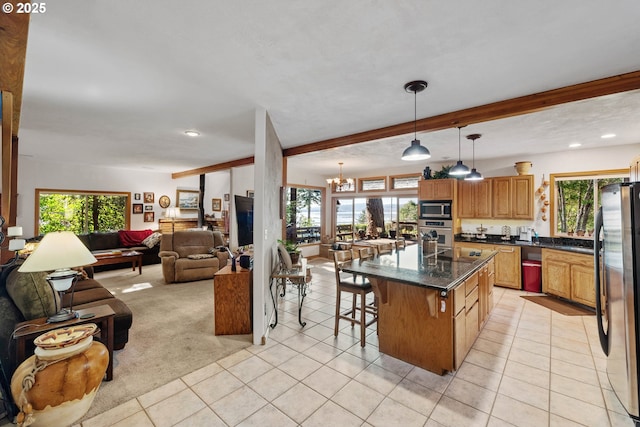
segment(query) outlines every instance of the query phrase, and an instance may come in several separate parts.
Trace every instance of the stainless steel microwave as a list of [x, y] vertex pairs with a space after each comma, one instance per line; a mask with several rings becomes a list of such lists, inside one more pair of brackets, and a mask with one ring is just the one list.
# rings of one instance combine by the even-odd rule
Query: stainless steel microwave
[[442, 201], [419, 201], [419, 219], [452, 219], [452, 202], [449, 200]]

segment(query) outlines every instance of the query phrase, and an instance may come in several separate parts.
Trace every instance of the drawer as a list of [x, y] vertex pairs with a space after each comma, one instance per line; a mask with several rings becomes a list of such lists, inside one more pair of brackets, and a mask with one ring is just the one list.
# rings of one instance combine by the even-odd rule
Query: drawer
[[467, 311], [471, 309], [471, 308], [478, 300], [478, 295], [479, 289], [477, 285], [466, 297], [465, 301], [465, 305], [467, 309]]
[[470, 277], [465, 280], [465, 284], [466, 294], [468, 295], [474, 288], [478, 286], [478, 272], [474, 272]]

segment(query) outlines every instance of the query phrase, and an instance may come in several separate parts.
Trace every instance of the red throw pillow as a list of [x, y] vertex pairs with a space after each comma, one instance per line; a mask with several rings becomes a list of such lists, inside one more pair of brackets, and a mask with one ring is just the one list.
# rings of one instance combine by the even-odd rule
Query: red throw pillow
[[140, 246], [142, 241], [147, 237], [153, 233], [151, 229], [145, 230], [119, 230], [119, 236], [120, 242], [123, 247]]

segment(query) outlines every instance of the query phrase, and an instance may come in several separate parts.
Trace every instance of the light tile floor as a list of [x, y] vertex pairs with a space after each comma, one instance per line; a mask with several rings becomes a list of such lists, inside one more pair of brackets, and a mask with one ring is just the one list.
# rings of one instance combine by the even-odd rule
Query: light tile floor
[[333, 336], [335, 289], [333, 266], [324, 259], [313, 260], [313, 282], [302, 312], [308, 326], [301, 329], [297, 322], [297, 303], [295, 291], [278, 300], [279, 324], [270, 334], [267, 345], [251, 347], [194, 372], [82, 423], [82, 427], [249, 426], [486, 426], [634, 426], [610, 388], [605, 371], [605, 360], [599, 344], [594, 316], [563, 316], [519, 297], [526, 292], [495, 288], [496, 306], [460, 370], [442, 377], [378, 352], [375, 328], [370, 328], [365, 349], [359, 347], [357, 326], [354, 330], [344, 321], [337, 339]]

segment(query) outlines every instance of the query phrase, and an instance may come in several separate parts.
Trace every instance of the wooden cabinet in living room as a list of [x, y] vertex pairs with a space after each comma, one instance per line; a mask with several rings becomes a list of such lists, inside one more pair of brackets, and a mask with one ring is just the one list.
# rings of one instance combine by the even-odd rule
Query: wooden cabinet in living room
[[533, 188], [533, 175], [521, 175], [517, 176], [497, 177], [492, 178], [492, 218], [519, 219], [527, 219], [532, 220], [534, 217], [534, 206], [533, 199], [534, 195]]
[[456, 179], [450, 178], [446, 179], [432, 179], [419, 181], [419, 200], [455, 200], [455, 195]]
[[571, 253], [564, 251], [542, 248], [542, 292], [554, 295], [574, 301], [591, 307], [595, 307], [595, 295], [593, 258], [591, 255]]
[[492, 195], [491, 188], [493, 182], [489, 179], [478, 181], [468, 181], [460, 180], [458, 183], [458, 216], [461, 218], [492, 218], [491, 211], [492, 206], [491, 199]]

